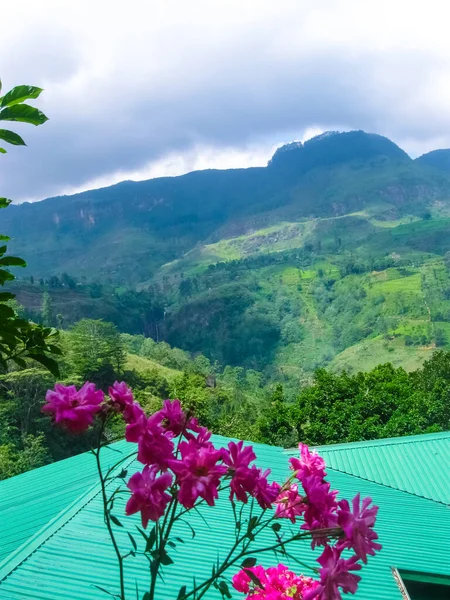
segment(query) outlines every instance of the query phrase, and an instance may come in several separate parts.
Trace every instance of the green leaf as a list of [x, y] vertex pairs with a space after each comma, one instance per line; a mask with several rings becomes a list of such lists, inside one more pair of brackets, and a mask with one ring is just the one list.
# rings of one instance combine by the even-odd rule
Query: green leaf
[[151, 598], [150, 593], [148, 592], [146, 592], [143, 597], [142, 600], [150, 600]]
[[156, 550], [151, 553], [151, 555], [155, 560], [159, 560], [160, 564], [164, 566], [168, 566], [173, 563], [173, 561], [170, 557], [165, 550], [161, 553], [160, 551]]
[[59, 366], [57, 362], [53, 359], [49, 357], [44, 354], [36, 354], [32, 352], [28, 352], [27, 356], [32, 359], [46, 367], [51, 373], [57, 377], [60, 375]]
[[[17, 104], [21, 103], [26, 100], [33, 99], [37, 99], [43, 91], [42, 88], [36, 87], [34, 86], [22, 85], [15, 87], [4, 96], [1, 100], [0, 106], [2, 107], [13, 106]], [[0, 90], [1, 92], [1, 85]]]
[[120, 597], [110, 592], [104, 588], [103, 588], [100, 586], [94, 584], [94, 587], [105, 593], [114, 598], [117, 600]]
[[261, 582], [257, 576], [251, 571], [247, 569], [243, 569], [244, 571], [251, 580], [255, 585], [261, 588], [263, 587]]
[[21, 258], [12, 256], [6, 256], [8, 257], [1, 258], [0, 261], [0, 265], [5, 266], [15, 266], [26, 267], [27, 263]]
[[147, 539], [147, 542], [145, 550], [146, 553], [151, 551], [155, 543], [156, 539], [156, 527], [153, 527]]
[[133, 536], [128, 532], [127, 532], [133, 547], [136, 552], [137, 549], [137, 544]]
[[49, 119], [38, 109], [25, 104], [17, 104], [0, 110], [0, 120], [23, 122], [37, 126], [46, 122]]
[[6, 149], [5, 149], [1, 147], [0, 148], [0, 153], [4, 154], [7, 153]]
[[128, 472], [127, 469], [122, 469], [118, 476], [116, 477], [123, 479], [126, 477]]
[[248, 557], [242, 562], [241, 567], [244, 568], [250, 568], [255, 566], [257, 561], [256, 558], [252, 557]]
[[26, 146], [26, 144], [22, 138], [22, 137], [12, 131], [3, 129], [0, 129], [0, 139], [2, 139], [8, 143], [12, 144], [13, 145], [21, 145]]
[[228, 584], [224, 581], [221, 581], [219, 584], [219, 590], [223, 597], [232, 598], [232, 596], [229, 590]]
[[9, 292], [0, 292], [0, 302], [3, 302], [14, 299], [15, 297], [15, 295]]
[[116, 525], [122, 527], [123, 527], [122, 523], [120, 522], [118, 518], [111, 514], [109, 516], [111, 521]]
[[169, 540], [167, 543], [169, 546], [175, 549], [176, 547], [175, 541], [174, 543], [172, 540]]
[[180, 588], [177, 598], [177, 600], [182, 600], [186, 594], [187, 589], [187, 585], [186, 587], [185, 585]]
[[272, 528], [274, 532], [279, 532], [281, 529], [281, 524], [279, 523], [275, 523], [270, 527]]
[[12, 201], [11, 200], [4, 197], [0, 197], [0, 208], [5, 208], [10, 205]]

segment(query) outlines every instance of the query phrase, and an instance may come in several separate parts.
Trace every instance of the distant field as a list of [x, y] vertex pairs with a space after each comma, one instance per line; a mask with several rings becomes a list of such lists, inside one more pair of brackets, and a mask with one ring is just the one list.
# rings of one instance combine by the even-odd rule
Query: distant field
[[133, 369], [139, 372], [147, 371], [151, 370], [155, 370], [162, 376], [166, 378], [170, 382], [182, 373], [180, 371], [163, 366], [152, 360], [147, 358], [132, 354], [128, 354], [127, 358], [126, 367], [128, 369]]
[[426, 359], [430, 358], [435, 349], [434, 347], [425, 347], [405, 346], [404, 341], [400, 338], [389, 340], [380, 337], [363, 341], [353, 346], [346, 349], [334, 358], [329, 365], [330, 370], [337, 372], [346, 370], [350, 373], [354, 373], [360, 371], [367, 371], [372, 369], [379, 364], [390, 362], [396, 367], [402, 366], [406, 371], [412, 371], [420, 367]]

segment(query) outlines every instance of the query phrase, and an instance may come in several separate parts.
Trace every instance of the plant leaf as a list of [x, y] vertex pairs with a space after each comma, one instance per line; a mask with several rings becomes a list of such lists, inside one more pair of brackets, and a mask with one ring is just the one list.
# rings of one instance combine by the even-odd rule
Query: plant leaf
[[9, 199], [2, 197], [0, 197], [0, 208], [5, 208], [10, 205], [12, 201]]
[[219, 585], [218, 585], [220, 593], [221, 593], [223, 597], [232, 598], [231, 594], [229, 590], [228, 584], [224, 581], [220, 581]]
[[22, 138], [22, 137], [12, 131], [3, 129], [0, 129], [0, 139], [1, 139], [13, 145], [21, 145], [26, 146], [26, 144]]
[[133, 547], [136, 552], [137, 549], [137, 544], [133, 536], [128, 532], [127, 532]]
[[250, 568], [255, 566], [257, 561], [256, 558], [252, 557], [248, 557], [242, 562], [241, 567], [244, 568]]
[[279, 532], [281, 529], [281, 524], [279, 523], [275, 523], [270, 527], [272, 528], [274, 532]]
[[26, 355], [30, 358], [38, 362], [44, 366], [54, 375], [58, 377], [60, 375], [59, 366], [57, 362], [53, 359], [49, 357], [44, 354], [36, 354], [31, 352]]
[[15, 266], [26, 267], [27, 263], [21, 258], [12, 256], [6, 256], [8, 257], [1, 258], [0, 261], [0, 265], [5, 266]]
[[7, 153], [6, 149], [5, 149], [1, 147], [0, 148], [0, 153], [4, 154]]
[[122, 523], [120, 522], [118, 518], [111, 514], [109, 515], [110, 519], [114, 524], [118, 526], [123, 527]]
[[177, 600], [181, 600], [183, 599], [185, 595], [187, 590], [187, 585], [186, 587], [185, 585], [180, 588], [177, 598]]
[[[26, 100], [33, 99], [37, 99], [43, 91], [42, 88], [36, 87], [34, 86], [22, 85], [15, 87], [3, 96], [1, 100], [0, 106], [3, 107], [13, 106], [17, 104], [21, 103]], [[1, 85], [0, 90], [1, 92]]]
[[255, 585], [261, 588], [263, 587], [261, 582], [257, 576], [251, 571], [247, 569], [243, 569], [244, 571], [247, 575], [252, 581]]
[[37, 126], [46, 122], [49, 119], [38, 109], [25, 104], [15, 104], [15, 105], [4, 108], [0, 112], [0, 120], [24, 122]]

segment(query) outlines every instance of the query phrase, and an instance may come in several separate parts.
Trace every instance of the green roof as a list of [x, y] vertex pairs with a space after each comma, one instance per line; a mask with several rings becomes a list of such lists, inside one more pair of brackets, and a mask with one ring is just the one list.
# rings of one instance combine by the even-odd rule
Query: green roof
[[450, 505], [450, 432], [435, 433], [420, 435], [317, 447], [318, 453], [322, 455], [328, 466], [337, 470], [439, 502]]
[[[0, 600], [104, 600], [108, 596], [95, 588], [94, 583], [110, 590], [116, 580], [116, 568], [113, 552], [102, 518], [102, 505], [91, 454], [85, 454], [22, 475], [0, 483], [0, 498], [8, 494], [9, 507], [6, 519], [0, 518], [0, 539], [2, 543], [5, 524], [17, 547], [0, 565]], [[364, 600], [401, 600], [402, 596], [392, 575], [391, 568], [450, 576], [450, 562], [448, 558], [448, 541], [450, 537], [450, 511], [442, 502], [428, 499], [419, 494], [404, 491], [329, 467], [329, 479], [342, 497], [351, 498], [358, 492], [371, 497], [380, 508], [377, 529], [384, 549], [362, 570], [363, 580], [355, 597]], [[177, 533], [185, 542], [172, 551], [175, 564], [166, 568], [165, 586], [160, 591], [160, 599], [176, 598], [180, 585], [191, 583], [193, 573], [199, 579], [210, 574], [212, 564], [228, 545], [234, 535], [234, 522], [227, 498], [221, 498], [215, 508], [203, 507], [201, 511], [205, 521], [193, 511], [189, 519], [198, 534], [192, 541], [188, 525], [180, 524]], [[253, 443], [260, 467], [271, 468], [274, 478], [281, 481], [288, 473], [288, 453], [281, 448]], [[130, 598], [136, 598], [135, 585], [139, 587], [140, 598], [144, 592], [148, 563], [142, 563], [138, 557], [126, 564]], [[296, 547], [297, 559], [314, 565], [308, 543]], [[118, 452], [129, 453], [129, 444], [120, 442], [114, 446], [114, 461], [120, 458]], [[77, 498], [59, 499], [65, 488], [64, 482], [69, 482]], [[117, 527], [120, 542], [126, 550], [130, 545], [126, 533]], [[214, 435], [216, 445], [226, 445], [227, 439]], [[266, 554], [262, 564], [273, 564], [276, 558]], [[53, 505], [59, 512], [49, 517], [46, 508]], [[142, 467], [133, 460], [129, 467], [129, 473]], [[205, 598], [221, 598], [213, 589]], [[137, 524], [139, 519], [123, 517], [130, 523]], [[118, 507], [116, 514], [120, 515], [124, 507]], [[20, 529], [22, 534], [15, 536], [11, 534]], [[266, 542], [273, 540], [268, 532]], [[34, 497], [28, 502], [27, 493]], [[376, 461], [376, 451], [371, 460]], [[299, 566], [291, 565], [297, 572]]]

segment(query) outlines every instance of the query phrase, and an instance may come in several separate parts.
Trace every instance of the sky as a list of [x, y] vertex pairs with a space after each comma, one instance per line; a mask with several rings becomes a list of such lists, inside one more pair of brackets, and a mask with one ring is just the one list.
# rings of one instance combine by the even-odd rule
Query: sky
[[109, 185], [125, 179], [139, 180], [159, 176], [180, 174], [195, 169], [264, 166], [278, 145], [295, 140], [304, 140], [323, 131], [360, 129], [388, 136], [414, 157], [436, 148], [450, 147], [450, 36], [448, 32], [450, 4], [445, 0], [156, 0], [22, 0], [18, 3], [2, 2], [2, 52], [0, 58], [0, 76], [5, 90], [23, 83], [46, 88], [35, 104], [50, 118], [42, 127], [8, 124], [26, 138], [27, 148], [12, 148], [0, 158], [0, 193], [17, 201], [32, 200]]

